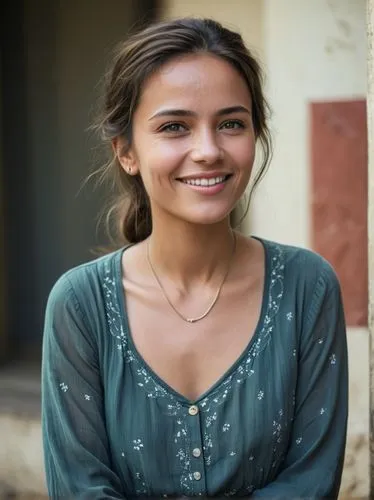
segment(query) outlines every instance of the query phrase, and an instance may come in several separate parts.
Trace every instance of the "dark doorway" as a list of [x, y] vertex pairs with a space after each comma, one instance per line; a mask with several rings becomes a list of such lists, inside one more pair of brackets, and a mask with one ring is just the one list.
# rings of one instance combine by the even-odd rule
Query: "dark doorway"
[[68, 268], [95, 257], [91, 250], [104, 241], [96, 233], [97, 218], [105, 193], [88, 188], [82, 189], [82, 182], [98, 163], [95, 138], [88, 132], [99, 90], [99, 81], [114, 45], [135, 25], [145, 23], [157, 15], [157, 2], [148, 0], [79, 0], [50, 1], [12, 0], [4, 3], [1, 9], [1, 78], [1, 108], [0, 113], [2, 134], [0, 154], [4, 249], [2, 283], [5, 323], [0, 341], [1, 361], [40, 357], [45, 305], [50, 290], [57, 278]]

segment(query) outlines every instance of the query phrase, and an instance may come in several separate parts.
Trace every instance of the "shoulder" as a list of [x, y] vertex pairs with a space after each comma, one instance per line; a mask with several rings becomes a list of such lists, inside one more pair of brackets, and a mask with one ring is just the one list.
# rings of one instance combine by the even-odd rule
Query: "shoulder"
[[336, 271], [329, 261], [318, 253], [310, 249], [278, 243], [273, 241], [262, 240], [268, 255], [273, 259], [271, 267], [273, 275], [271, 279], [280, 280], [273, 295], [277, 295], [284, 309], [293, 313], [299, 332], [310, 332], [311, 336], [307, 334], [303, 337], [303, 342], [313, 338], [314, 325], [322, 321], [325, 327], [332, 322], [339, 320], [344, 332], [344, 310], [340, 283]]
[[278, 267], [282, 270], [285, 281], [289, 287], [308, 286], [314, 288], [319, 284], [329, 289], [339, 288], [340, 286], [338, 277], [336, 271], [330, 262], [320, 254], [308, 248], [290, 245], [264, 239], [260, 239], [264, 245], [270, 265], [273, 270]]
[[279, 297], [280, 303], [284, 309], [295, 312], [302, 324], [308, 323], [319, 316], [321, 310], [331, 309], [342, 310], [342, 299], [341, 288], [336, 271], [330, 262], [320, 254], [310, 249], [281, 243], [273, 241], [260, 239], [266, 250], [268, 265], [267, 277], [269, 284], [269, 289], [274, 297]]
[[58, 277], [51, 289], [48, 297], [47, 306], [47, 310], [69, 306], [73, 306], [77, 309], [80, 306], [90, 302], [99, 300], [103, 294], [103, 286], [108, 279], [113, 280], [116, 265], [119, 261], [121, 256], [122, 250], [118, 250], [103, 256], [81, 264], [71, 268]]

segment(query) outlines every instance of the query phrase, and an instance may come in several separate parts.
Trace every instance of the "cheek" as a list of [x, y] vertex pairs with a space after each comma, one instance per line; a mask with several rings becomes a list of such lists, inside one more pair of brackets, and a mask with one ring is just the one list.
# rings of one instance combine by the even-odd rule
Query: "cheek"
[[155, 140], [148, 144], [146, 148], [138, 149], [138, 157], [140, 172], [144, 179], [147, 178], [152, 182], [158, 181], [159, 182], [165, 181], [165, 178], [175, 173], [181, 165], [185, 156], [187, 149], [186, 144], [179, 140], [159, 141]]
[[235, 144], [235, 147], [231, 148], [231, 156], [235, 159], [235, 163], [243, 170], [247, 170], [249, 174], [252, 169], [255, 157], [256, 148], [254, 139], [248, 138], [247, 139], [239, 142]]

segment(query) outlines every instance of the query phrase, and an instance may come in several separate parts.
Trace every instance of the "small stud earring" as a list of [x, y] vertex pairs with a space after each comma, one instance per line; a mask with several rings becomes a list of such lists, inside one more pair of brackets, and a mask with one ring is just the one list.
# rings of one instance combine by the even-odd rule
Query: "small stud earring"
[[132, 168], [130, 165], [127, 170], [129, 175], [133, 174], [132, 173]]

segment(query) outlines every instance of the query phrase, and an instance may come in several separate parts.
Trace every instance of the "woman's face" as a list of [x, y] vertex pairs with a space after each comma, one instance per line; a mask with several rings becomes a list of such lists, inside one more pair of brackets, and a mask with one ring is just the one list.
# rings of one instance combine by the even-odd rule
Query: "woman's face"
[[146, 81], [133, 120], [133, 142], [126, 154], [120, 154], [122, 143], [116, 142], [119, 159], [124, 169], [131, 167], [131, 175], [140, 174], [150, 199], [153, 221], [167, 216], [195, 224], [212, 224], [226, 219], [244, 192], [249, 180], [255, 156], [255, 139], [251, 111], [251, 96], [244, 79], [229, 63], [213, 55], [197, 54], [180, 57], [166, 64]]

